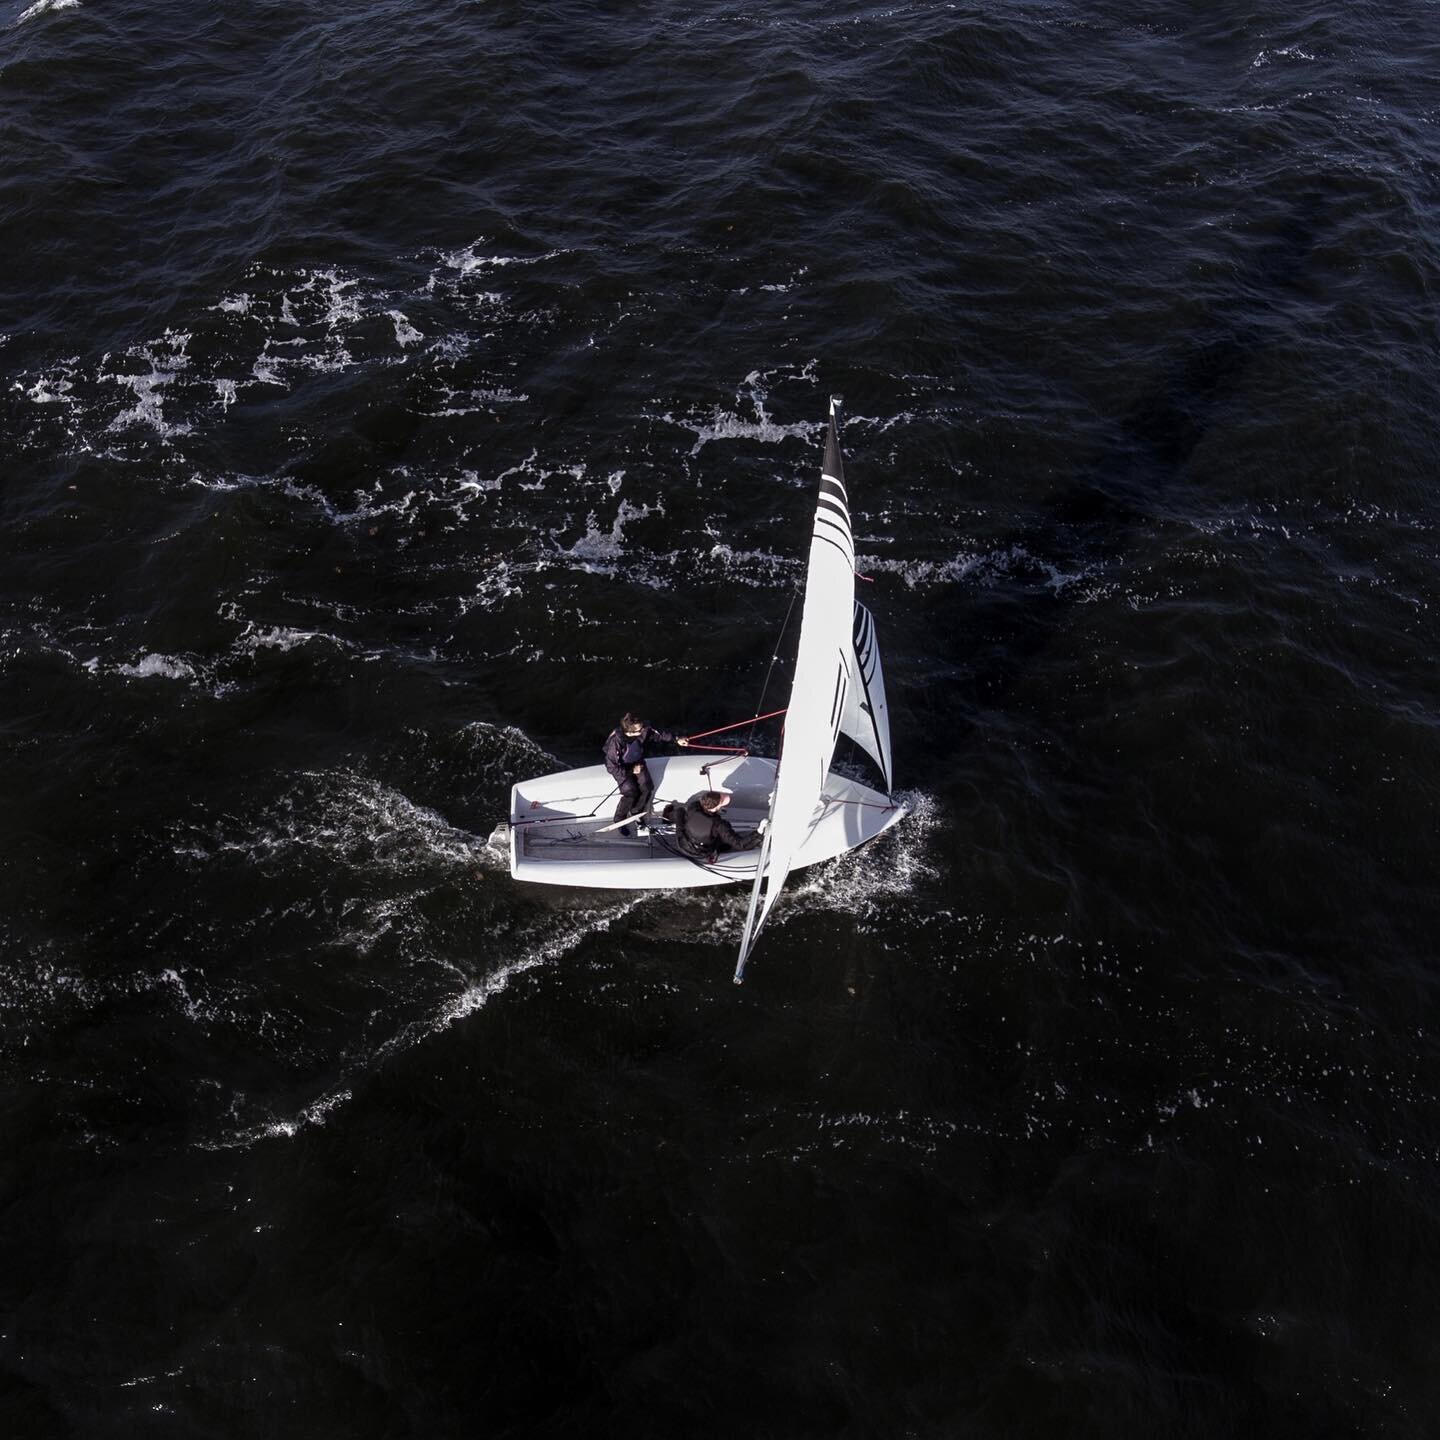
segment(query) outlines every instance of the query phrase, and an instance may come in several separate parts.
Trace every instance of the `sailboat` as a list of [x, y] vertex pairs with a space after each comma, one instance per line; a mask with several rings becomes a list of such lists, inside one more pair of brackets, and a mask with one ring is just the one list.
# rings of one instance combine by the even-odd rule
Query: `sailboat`
[[[794, 672], [778, 760], [744, 752], [717, 759], [691, 753], [647, 760], [655, 785], [655, 810], [713, 788], [732, 795], [725, 817], [741, 835], [765, 822], [760, 848], [720, 854], [712, 863], [694, 859], [677, 848], [672, 828], [652, 815], [646, 833], [627, 834], [610, 820], [617, 787], [602, 764], [518, 782], [512, 787], [508, 838], [511, 875], [517, 880], [565, 886], [643, 889], [749, 883], [751, 892], [734, 978], [740, 984], [754, 946], [791, 871], [837, 857], [875, 838], [903, 818], [905, 807], [894, 799], [889, 719], [877, 631], [869, 610], [855, 598], [855, 554], [839, 436], [839, 402], [832, 398], [811, 538]], [[882, 790], [833, 768], [841, 735], [847, 737], [873, 761]]]

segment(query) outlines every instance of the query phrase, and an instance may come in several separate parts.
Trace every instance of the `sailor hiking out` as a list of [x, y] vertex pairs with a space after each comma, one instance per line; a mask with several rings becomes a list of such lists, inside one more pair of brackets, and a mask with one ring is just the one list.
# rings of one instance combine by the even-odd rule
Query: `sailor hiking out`
[[[604, 766], [615, 782], [619, 795], [614, 821], [621, 822], [634, 815], [642, 822], [648, 817], [654, 790], [653, 780], [645, 763], [648, 745], [654, 741], [675, 743], [684, 749], [688, 743], [687, 739], [651, 725], [628, 711], [603, 744]], [[620, 833], [628, 836], [632, 831], [626, 825]]]

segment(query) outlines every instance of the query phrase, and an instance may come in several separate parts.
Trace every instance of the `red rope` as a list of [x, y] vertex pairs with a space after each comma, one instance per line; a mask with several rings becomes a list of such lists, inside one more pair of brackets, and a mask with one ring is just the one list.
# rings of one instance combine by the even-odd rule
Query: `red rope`
[[686, 748], [720, 753], [743, 754], [749, 753], [745, 747], [723, 747], [708, 745], [699, 745], [689, 744]]
[[767, 714], [754, 716], [749, 719], [736, 722], [687, 737], [687, 741], [691, 741], [727, 731], [744, 727], [786, 713], [784, 708]]

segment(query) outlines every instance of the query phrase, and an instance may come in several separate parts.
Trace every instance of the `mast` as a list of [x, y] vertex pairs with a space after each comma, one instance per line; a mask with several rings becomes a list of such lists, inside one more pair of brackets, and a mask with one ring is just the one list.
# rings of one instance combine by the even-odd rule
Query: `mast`
[[[759, 854], [755, 882], [752, 890], [745, 923], [741, 939], [737, 963], [732, 982], [738, 986], [743, 983], [744, 971], [759, 932], [759, 908], [762, 896], [762, 887], [769, 863], [772, 843], [768, 826]], [[774, 792], [772, 792], [770, 812], [773, 816]]]
[[856, 656], [852, 635], [854, 592], [854, 548], [838, 433], [839, 399], [832, 397], [808, 562], [795, 669], [767, 825], [733, 979], [740, 985], [752, 949], [789, 873], [795, 853], [810, 833], [841, 726], [850, 710]]

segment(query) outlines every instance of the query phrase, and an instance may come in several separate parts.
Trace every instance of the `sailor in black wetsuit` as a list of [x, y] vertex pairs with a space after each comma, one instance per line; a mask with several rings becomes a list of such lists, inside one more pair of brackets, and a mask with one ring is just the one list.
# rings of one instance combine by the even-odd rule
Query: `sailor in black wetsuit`
[[[647, 745], [653, 740], [675, 743], [684, 748], [688, 743], [687, 739], [649, 725], [632, 713], [626, 713], [617, 727], [606, 739], [603, 749], [604, 762], [619, 791], [619, 802], [613, 818], [618, 822], [635, 815], [643, 821], [648, 815], [654, 791], [654, 783], [645, 763]], [[627, 825], [620, 833], [628, 835], [632, 832]]]
[[739, 836], [724, 818], [722, 812], [732, 802], [729, 794], [712, 790], [703, 792], [689, 799], [676, 829], [676, 842], [681, 851], [692, 858], [713, 862], [720, 852], [749, 850], [761, 845], [765, 822], [755, 831], [744, 837]]

